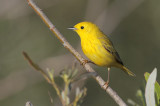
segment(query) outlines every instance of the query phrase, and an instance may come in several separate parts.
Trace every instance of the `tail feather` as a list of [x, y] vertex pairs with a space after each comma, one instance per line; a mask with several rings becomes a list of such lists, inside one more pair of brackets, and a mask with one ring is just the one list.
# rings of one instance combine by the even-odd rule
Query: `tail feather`
[[136, 75], [124, 66], [121, 67], [124, 72], [131, 76], [136, 76]]

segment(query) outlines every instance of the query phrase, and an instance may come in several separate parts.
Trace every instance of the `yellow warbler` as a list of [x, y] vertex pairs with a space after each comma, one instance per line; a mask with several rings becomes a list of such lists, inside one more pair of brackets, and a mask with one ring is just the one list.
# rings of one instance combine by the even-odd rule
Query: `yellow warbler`
[[[109, 76], [110, 68], [112, 67], [116, 67], [121, 69], [129, 75], [131, 76], [135, 76], [135, 74], [133, 73], [123, 65], [123, 63], [114, 47], [113, 46], [112, 42], [109, 39], [96, 25], [90, 22], [81, 22], [77, 24], [73, 27], [68, 29], [72, 29], [80, 36], [81, 42], [81, 46], [84, 53], [91, 61], [92, 62], [99, 66], [103, 66], [108, 67], [108, 79], [106, 83], [105, 83], [108, 87], [109, 80]], [[88, 62], [87, 59], [86, 62]]]

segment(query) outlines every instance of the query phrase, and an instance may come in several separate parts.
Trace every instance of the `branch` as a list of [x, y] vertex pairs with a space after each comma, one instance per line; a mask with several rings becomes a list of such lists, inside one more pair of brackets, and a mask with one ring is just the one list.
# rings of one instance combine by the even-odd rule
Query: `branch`
[[40, 72], [41, 72], [41, 73], [48, 82], [49, 83], [51, 83], [50, 79], [49, 79], [47, 74], [42, 70], [44, 69], [41, 69], [38, 65], [33, 62], [27, 54], [26, 52], [23, 52], [23, 55], [30, 65], [36, 70]]
[[[80, 63], [84, 63], [82, 62], [86, 59], [82, 58], [82, 57], [69, 43], [56, 28], [47, 17], [41, 10], [39, 7], [37, 7], [35, 3], [31, 0], [27, 0], [29, 5], [31, 6], [36, 13], [40, 16], [43, 21], [55, 35], [60, 41], [66, 49], [68, 49], [76, 58]], [[109, 94], [118, 105], [122, 106], [126, 106], [125, 102], [120, 98], [116, 92], [111, 89], [111, 87], [108, 87], [104, 85], [105, 83], [105, 82], [97, 73], [97, 77], [96, 75], [95, 78], [98, 83], [101, 87], [103, 89]], [[83, 66], [86, 70], [88, 72], [92, 72], [96, 73], [95, 72], [89, 65], [90, 64], [85, 63], [87, 64], [84, 64]]]
[[[71, 86], [69, 85], [74, 81], [75, 83], [75, 80], [74, 80], [76, 76], [78, 70], [76, 70], [75, 65], [76, 64], [73, 64], [72, 69], [67, 71], [65, 70], [62, 72], [60, 76], [61, 76], [64, 81], [65, 85], [64, 90], [60, 90], [60, 89], [56, 83], [55, 84], [54, 71], [53, 69], [51, 70], [48, 69], [46, 70], [41, 69], [40, 66], [39, 66], [33, 62], [31, 58], [29, 57], [27, 53], [23, 52], [23, 55], [24, 57], [28, 62], [36, 71], [41, 72], [41, 73], [48, 82], [49, 83], [51, 84], [54, 89], [55, 89], [57, 94], [60, 99], [63, 106], [77, 106], [78, 102], [82, 100], [86, 95], [86, 93], [87, 89], [85, 88], [80, 90], [78, 86], [76, 89], [75, 96], [75, 98], [73, 102], [70, 102], [71, 98], [69, 98], [70, 90], [69, 90]], [[52, 104], [53, 104], [53, 100], [49, 92], [48, 91], [50, 99]], [[47, 71], [48, 73], [45, 72]]]
[[60, 91], [58, 86], [55, 82], [53, 78], [52, 76], [52, 78], [48, 77], [47, 73], [45, 73], [45, 71], [38, 66], [38, 65], [33, 62], [26, 52], [23, 52], [23, 55], [30, 65], [37, 71], [41, 72], [41, 73], [47, 81], [49, 83], [53, 86], [54, 89], [55, 87], [56, 92], [60, 99], [62, 104], [64, 105], [62, 106], [65, 106], [64, 103], [63, 99], [62, 99]]

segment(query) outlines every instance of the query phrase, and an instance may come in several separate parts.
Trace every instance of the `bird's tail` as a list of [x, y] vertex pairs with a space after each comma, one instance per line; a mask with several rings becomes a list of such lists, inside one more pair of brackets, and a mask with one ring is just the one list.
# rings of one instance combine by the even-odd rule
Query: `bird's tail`
[[122, 66], [121, 69], [126, 73], [131, 76], [137, 76], [127, 68], [124, 66]]

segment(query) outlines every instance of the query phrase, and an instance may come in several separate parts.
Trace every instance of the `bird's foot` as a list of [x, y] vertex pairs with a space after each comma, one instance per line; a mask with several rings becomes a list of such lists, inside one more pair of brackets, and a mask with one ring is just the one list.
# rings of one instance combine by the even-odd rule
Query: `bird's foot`
[[109, 85], [109, 81], [106, 81], [103, 86], [103, 88], [104, 86], [106, 90], [107, 89]]
[[89, 60], [84, 59], [81, 63], [82, 66], [83, 64], [83, 66], [87, 63], [89, 63]]
[[81, 64], [82, 65], [84, 66], [86, 63], [91, 63], [96, 64], [94, 62], [84, 59]]

